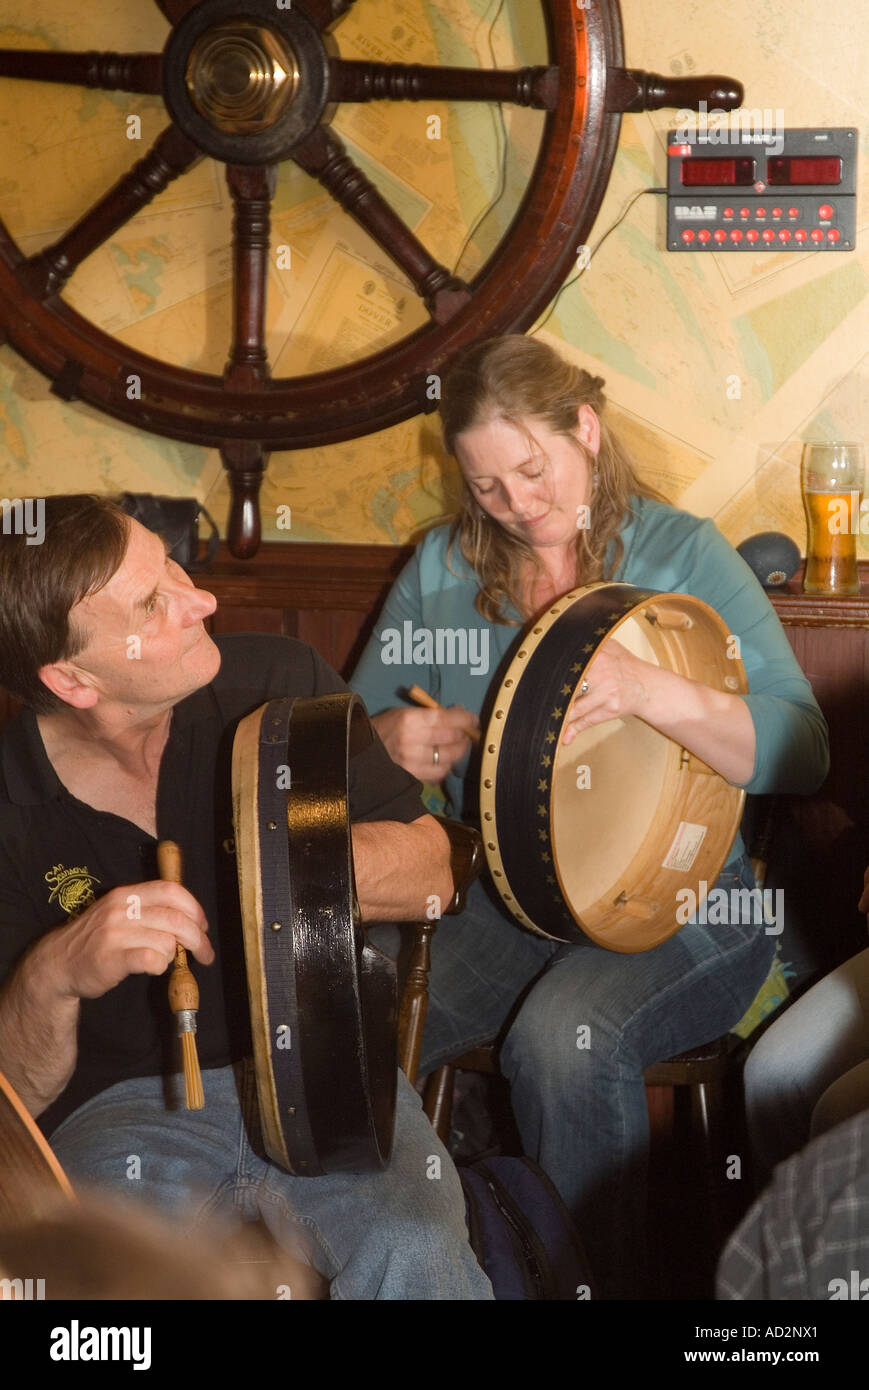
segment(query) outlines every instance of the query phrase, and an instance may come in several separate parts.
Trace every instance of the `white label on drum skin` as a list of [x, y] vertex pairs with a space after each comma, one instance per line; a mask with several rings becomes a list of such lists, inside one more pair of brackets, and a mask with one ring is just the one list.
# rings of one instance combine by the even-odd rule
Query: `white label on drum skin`
[[707, 826], [681, 822], [668, 852], [661, 867], [687, 873], [692, 867], [707, 832]]

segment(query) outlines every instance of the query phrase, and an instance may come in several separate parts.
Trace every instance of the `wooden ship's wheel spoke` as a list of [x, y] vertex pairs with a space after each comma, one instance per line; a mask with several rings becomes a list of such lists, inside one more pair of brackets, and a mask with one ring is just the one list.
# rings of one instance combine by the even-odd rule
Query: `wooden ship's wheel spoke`
[[[130, 425], [218, 449], [232, 479], [229, 546], [240, 558], [254, 553], [259, 541], [258, 490], [270, 450], [330, 444], [389, 426], [434, 407], [425, 387], [464, 348], [482, 337], [526, 330], [562, 285], [591, 229], [604, 194], [617, 144], [621, 113], [668, 106], [733, 108], [743, 99], [741, 86], [727, 77], [675, 79], [624, 67], [618, 0], [539, 0], [548, 48], [546, 64], [505, 71], [357, 61], [337, 57], [332, 29], [354, 0], [294, 0], [285, 8], [274, 0], [156, 0], [171, 26], [163, 53], [69, 53], [0, 49], [0, 79], [43, 81], [162, 96], [172, 122], [147, 154], [52, 245], [27, 258], [0, 220], [0, 335], [50, 379], [56, 395], [87, 402]], [[336, 104], [375, 101], [505, 102], [542, 111], [542, 144], [522, 200], [497, 248], [467, 284], [440, 265], [358, 165], [329, 125]], [[79, 315], [60, 293], [71, 272], [174, 180], [207, 154], [225, 165], [233, 205], [233, 337], [222, 375], [191, 370], [138, 352]], [[290, 160], [320, 183], [405, 274], [429, 310], [429, 322], [358, 362], [297, 377], [275, 378], [270, 373], [266, 337], [269, 225], [277, 167]], [[124, 387], [131, 372], [142, 381], [141, 395], [130, 400]]]
[[339, 137], [326, 127], [319, 127], [303, 146], [294, 151], [293, 158], [308, 174], [317, 179], [332, 195], [344, 210], [353, 217], [390, 256], [411, 282], [436, 322], [445, 323], [472, 298], [469, 288], [434, 259], [349, 156]]
[[330, 65], [330, 99], [339, 102], [365, 102], [373, 100], [410, 101], [431, 100], [504, 102], [551, 111], [557, 107], [559, 69], [554, 66], [528, 67], [516, 70], [491, 70], [333, 59]]
[[234, 264], [234, 312], [233, 343], [224, 376], [228, 386], [240, 390], [254, 390], [268, 380], [270, 375], [265, 337], [266, 294], [270, 229], [270, 210], [276, 183], [276, 167], [228, 166], [227, 181], [234, 203], [233, 240]]
[[104, 52], [63, 53], [39, 50], [0, 49], [0, 77], [77, 85], [92, 88], [158, 95], [162, 92], [162, 54]]
[[58, 294], [76, 267], [123, 226], [171, 182], [190, 168], [201, 158], [200, 151], [178, 130], [172, 125], [162, 132], [147, 155], [139, 161], [60, 239], [28, 260], [20, 273], [35, 296], [41, 299]]

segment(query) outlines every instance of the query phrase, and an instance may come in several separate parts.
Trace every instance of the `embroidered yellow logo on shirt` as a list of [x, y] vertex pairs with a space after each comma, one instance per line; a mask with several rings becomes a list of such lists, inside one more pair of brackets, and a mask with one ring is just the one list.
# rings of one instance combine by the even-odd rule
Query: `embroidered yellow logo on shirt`
[[77, 914], [92, 902], [95, 897], [93, 885], [100, 882], [83, 866], [66, 869], [62, 864], [56, 864], [44, 877], [46, 882], [52, 886], [49, 902], [57, 900], [64, 911], [71, 916]]

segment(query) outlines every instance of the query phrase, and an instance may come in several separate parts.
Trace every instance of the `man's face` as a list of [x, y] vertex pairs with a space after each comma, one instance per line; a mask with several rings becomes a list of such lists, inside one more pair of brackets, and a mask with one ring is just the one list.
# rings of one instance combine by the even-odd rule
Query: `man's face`
[[196, 588], [184, 570], [167, 556], [161, 538], [130, 519], [128, 547], [122, 563], [107, 585], [95, 594], [84, 599], [71, 610], [70, 621], [91, 635], [85, 646], [71, 661], [62, 664], [74, 670], [80, 682], [99, 693], [100, 702], [147, 709], [168, 708], [214, 679], [220, 664], [220, 655], [202, 623], [217, 608], [215, 596]]

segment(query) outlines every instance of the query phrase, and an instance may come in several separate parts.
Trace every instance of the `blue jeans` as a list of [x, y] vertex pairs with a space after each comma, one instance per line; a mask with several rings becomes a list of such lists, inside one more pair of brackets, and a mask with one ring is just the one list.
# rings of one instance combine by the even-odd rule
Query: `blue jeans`
[[[525, 1151], [549, 1173], [576, 1218], [602, 1297], [638, 1297], [642, 1289], [648, 1128], [643, 1072], [649, 1065], [717, 1037], [738, 1022], [767, 976], [776, 940], [759, 924], [702, 925], [693, 921], [652, 951], [629, 955], [611, 952], [591, 942], [561, 946], [513, 925], [478, 882], [469, 894], [465, 912], [440, 924], [433, 940], [429, 1006], [421, 1058], [423, 1073], [483, 1041], [501, 1035], [500, 1066], [511, 1087], [512, 1106]], [[744, 857], [714, 885], [726, 889], [753, 887], [750, 861]]]
[[[223, 1218], [263, 1220], [280, 1247], [308, 1261], [330, 1280], [332, 1299], [450, 1300], [492, 1299], [491, 1287], [468, 1243], [462, 1191], [455, 1168], [423, 1113], [417, 1094], [400, 1074], [394, 1147], [390, 1166], [383, 1173], [294, 1177], [260, 1156], [254, 1075], [250, 1063], [204, 1072], [205, 1110], [188, 1113], [183, 1104], [183, 1077], [148, 1077], [121, 1082], [82, 1105], [53, 1132], [50, 1143], [74, 1184], [87, 1183], [140, 1198], [179, 1218], [189, 1228]], [[134, 1155], [139, 1157], [141, 1177], [132, 1177]], [[169, 1084], [171, 1109], [163, 1088]]]

